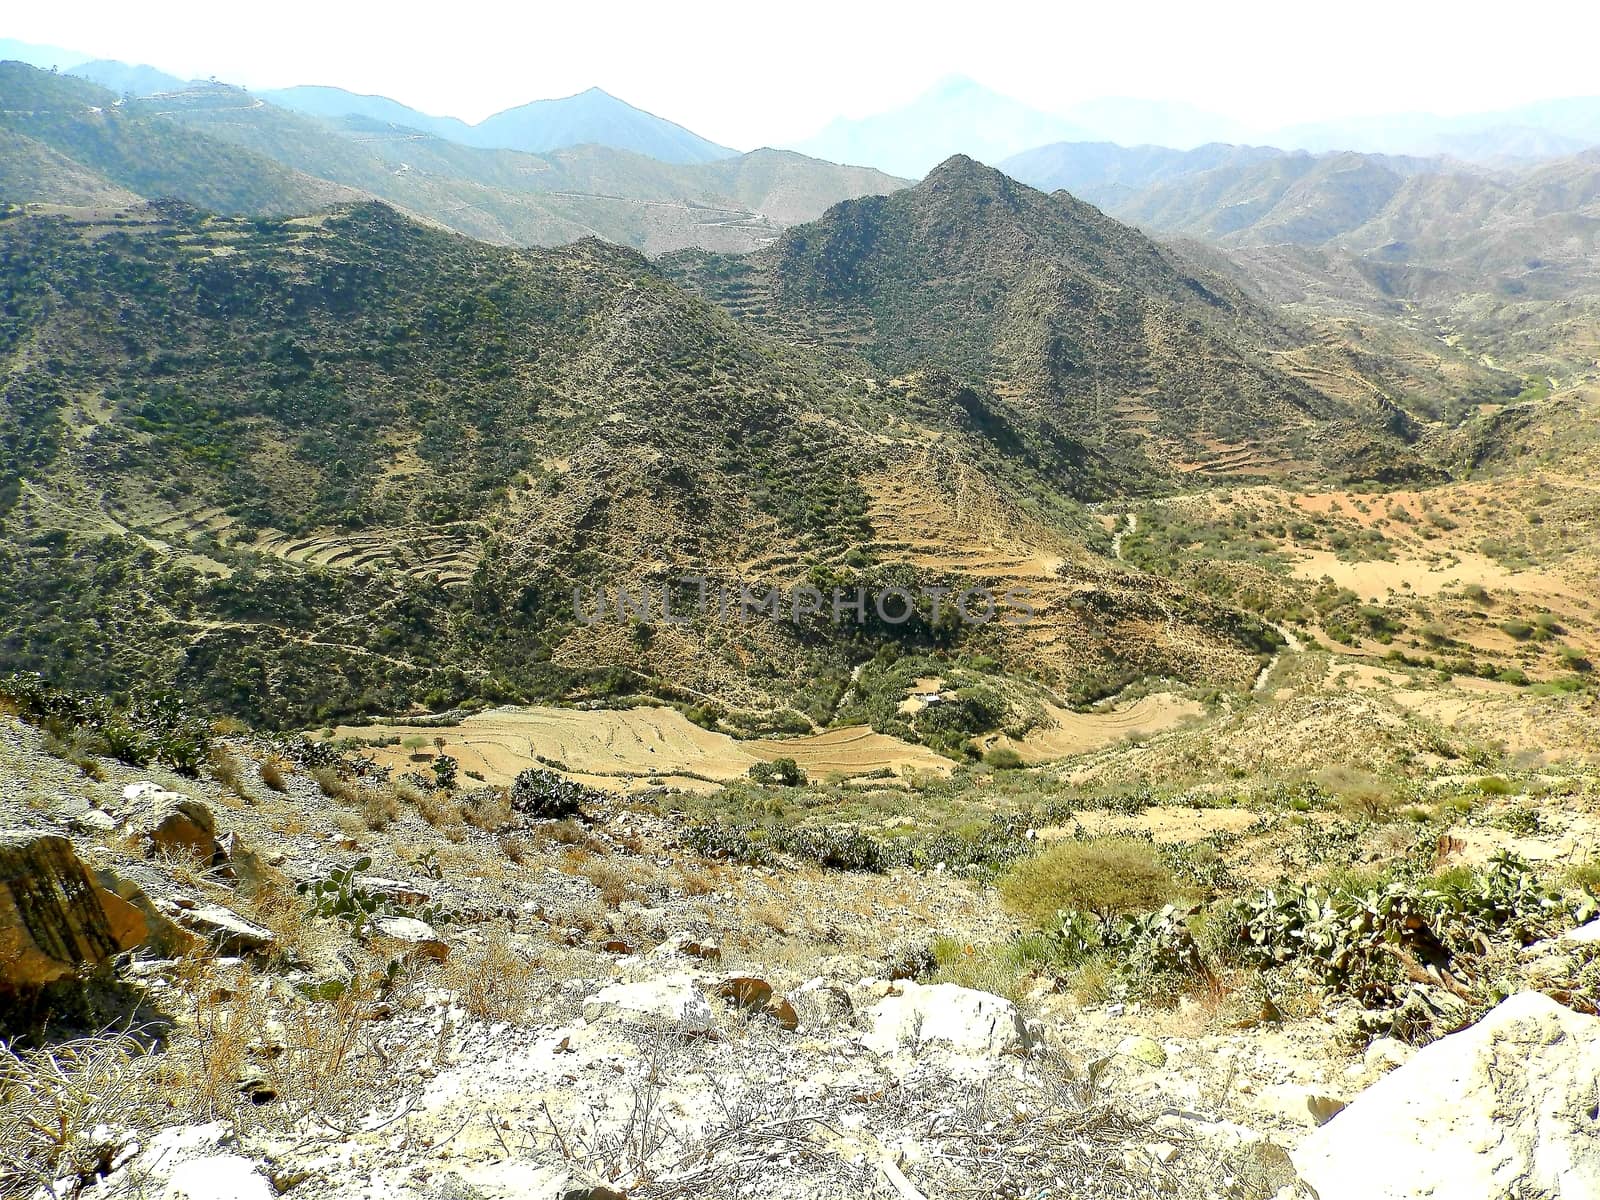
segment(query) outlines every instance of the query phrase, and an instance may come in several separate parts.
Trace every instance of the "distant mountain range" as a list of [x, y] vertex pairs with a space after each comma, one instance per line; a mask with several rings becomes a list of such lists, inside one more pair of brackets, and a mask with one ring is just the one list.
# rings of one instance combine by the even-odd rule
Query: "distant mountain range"
[[589, 144], [541, 154], [476, 148], [368, 116], [325, 121], [288, 111], [238, 88], [196, 83], [141, 99], [124, 99], [76, 75], [58, 75], [14, 62], [0, 65], [0, 201], [117, 206], [134, 199], [172, 197], [224, 214], [293, 215], [364, 197], [378, 197], [424, 219], [486, 241], [509, 245], [554, 245], [593, 235], [654, 254], [690, 246], [740, 253], [771, 242], [789, 224], [814, 218], [838, 200], [901, 188], [906, 182], [867, 168], [840, 167], [783, 151], [766, 150], [693, 164], [673, 164], [627, 151]]
[[1446, 155], [1486, 164], [1569, 155], [1600, 143], [1600, 96], [1541, 102], [1503, 111], [1446, 117], [1424, 113], [1391, 114], [1297, 125], [1275, 131], [1265, 139], [1277, 145], [1317, 152], [1343, 150], [1406, 155]]
[[186, 84], [184, 80], [148, 65], [133, 65], [113, 60], [95, 60], [75, 66], [65, 73], [86, 79], [120, 95], [145, 96], [183, 88]]
[[[1052, 112], [1031, 106], [963, 76], [949, 76], [901, 108], [854, 118], [837, 117], [813, 137], [789, 143], [789, 148], [826, 161], [871, 167], [895, 176], [917, 178], [956, 152], [993, 164], [1060, 143], [1104, 143], [1190, 152], [1214, 144], [1251, 144], [1318, 153], [1341, 150], [1409, 157], [1449, 157], [1501, 167], [1568, 156], [1600, 143], [1600, 97], [1576, 97], [1539, 101], [1500, 111], [1448, 116], [1424, 113], [1395, 113], [1274, 126], [1244, 122], [1179, 101], [1109, 96], [1079, 101]], [[360, 94], [332, 85], [300, 85], [255, 93], [282, 108], [337, 123], [358, 117], [411, 129], [466, 146], [544, 153], [590, 143], [628, 151], [675, 165], [699, 164], [735, 157], [737, 152], [597, 88], [509, 108], [473, 124], [452, 116], [431, 115], [385, 96]], [[0, 58], [69, 71], [119, 94], [141, 97], [184, 89], [192, 83], [155, 67], [100, 59], [58, 47], [0, 39]]]
[[1380, 287], [1395, 295], [1411, 296], [1473, 290], [1553, 296], [1600, 282], [1600, 149], [1513, 170], [1489, 168], [1454, 159], [1336, 152], [1317, 155], [1258, 147], [1212, 145], [1185, 152], [1160, 148], [1068, 143], [1028, 151], [1001, 163], [1007, 173], [1044, 191], [1064, 190], [1097, 204], [1110, 214], [1159, 235], [1199, 238], [1231, 249], [1277, 246], [1329, 247], [1359, 256], [1381, 275]]
[[463, 145], [541, 153], [584, 144], [596, 144], [629, 151], [673, 164], [703, 163], [736, 156], [738, 152], [700, 137], [679, 125], [636, 108], [596, 87], [562, 99], [541, 100], [496, 113], [474, 126], [452, 117], [434, 117], [384, 97], [360, 95], [335, 87], [305, 86], [259, 92], [261, 97], [282, 107], [323, 118], [363, 117], [422, 131]]
[[830, 161], [868, 165], [896, 174], [920, 177], [956, 151], [989, 163], [1028, 148], [1049, 142], [1088, 139], [1090, 132], [1060, 117], [1038, 111], [962, 77], [947, 78], [903, 108], [859, 119], [838, 118], [814, 137], [794, 144], [792, 149]]
[[1034, 186], [1087, 199], [1118, 219], [1194, 250], [1196, 241], [1222, 248], [1210, 264], [1276, 301], [1343, 318], [1358, 314], [1423, 321], [1437, 337], [1466, 335], [1493, 355], [1538, 362], [1547, 374], [1589, 369], [1595, 360], [1600, 288], [1600, 149], [1509, 167], [1493, 167], [1450, 158], [1332, 152], [1317, 154], [1215, 144], [1190, 151], [1068, 142], [1027, 152], [1002, 163], [1008, 173]]
[[[499, 112], [476, 124], [425, 113], [387, 97], [358, 94], [339, 87], [310, 85], [260, 91], [257, 95], [279, 106], [312, 116], [337, 120], [356, 116], [413, 129], [468, 146], [542, 153], [579, 145], [594, 144], [629, 151], [672, 164], [704, 163], [737, 156], [738, 152], [708, 140], [675, 123], [635, 107], [596, 87], [559, 99], [539, 100]], [[85, 61], [87, 56], [57, 47], [0, 39], [0, 61], [10, 60], [45, 69], [54, 68], [91, 81], [119, 95], [144, 97], [181, 90], [194, 83], [156, 68], [103, 59]]]

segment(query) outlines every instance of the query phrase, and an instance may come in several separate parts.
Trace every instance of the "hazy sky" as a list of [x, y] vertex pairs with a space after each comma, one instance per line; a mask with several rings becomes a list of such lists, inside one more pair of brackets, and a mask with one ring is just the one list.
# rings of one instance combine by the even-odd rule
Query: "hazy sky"
[[1048, 111], [1102, 95], [1182, 100], [1265, 128], [1328, 117], [1410, 110], [1455, 113], [1504, 107], [1535, 99], [1600, 92], [1594, 57], [1600, 41], [1600, 3], [1355, 1], [1334, 5], [1272, 3], [1025, 3], [1009, 0], [954, 4], [824, 0], [785, 4], [594, 0], [502, 4], [473, 0], [426, 4], [289, 0], [255, 3], [78, 0], [70, 5], [7, 0], [0, 35], [257, 87], [322, 82], [390, 96], [424, 110], [473, 120], [530, 99], [566, 95], [594, 85], [736, 149], [798, 140], [838, 115], [860, 116], [904, 103], [945, 75], [959, 73]]

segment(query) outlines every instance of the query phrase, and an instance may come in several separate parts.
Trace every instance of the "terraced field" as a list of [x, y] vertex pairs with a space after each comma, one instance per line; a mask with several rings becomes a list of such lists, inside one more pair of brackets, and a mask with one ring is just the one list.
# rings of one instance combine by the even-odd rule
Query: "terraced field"
[[1114, 705], [1102, 711], [1079, 713], [1048, 704], [1050, 723], [1019, 740], [1000, 735], [986, 740], [986, 748], [1002, 746], [1012, 749], [1027, 763], [1037, 763], [1091, 752], [1126, 741], [1175, 729], [1204, 715], [1204, 707], [1196, 701], [1168, 693], [1154, 693], [1122, 705]]
[[660, 782], [693, 789], [708, 789], [745, 775], [757, 761], [793, 757], [809, 775], [849, 777], [910, 770], [948, 774], [953, 763], [930, 750], [863, 728], [841, 728], [802, 738], [742, 742], [691, 723], [678, 710], [662, 707], [621, 710], [587, 710], [547, 707], [505, 708], [470, 715], [457, 724], [435, 726], [392, 724], [338, 727], [334, 736], [395, 743], [373, 747], [372, 756], [398, 773], [424, 766], [436, 752], [455, 757], [464, 773], [479, 775], [486, 784], [507, 785], [519, 771], [547, 762], [588, 783], [619, 792]]

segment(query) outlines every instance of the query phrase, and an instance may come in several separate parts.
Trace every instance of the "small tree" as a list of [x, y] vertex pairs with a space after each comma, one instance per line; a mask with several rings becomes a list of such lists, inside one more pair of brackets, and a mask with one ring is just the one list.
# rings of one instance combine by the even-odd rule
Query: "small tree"
[[1152, 845], [1130, 838], [1111, 838], [1088, 842], [1061, 842], [1012, 866], [997, 882], [1002, 902], [1008, 911], [1037, 927], [1046, 927], [1060, 910], [1093, 913], [1107, 930], [1116, 916], [1158, 909], [1178, 896], [1180, 889], [1170, 872], [1158, 862]]
[[807, 776], [794, 759], [789, 757], [781, 757], [773, 760], [757, 762], [749, 769], [749, 776], [754, 782], [764, 785], [773, 785], [790, 787], [803, 786], [807, 781]]
[[433, 760], [432, 767], [437, 787], [441, 789], [452, 790], [456, 787], [458, 765], [457, 760], [450, 756], [441, 754]]

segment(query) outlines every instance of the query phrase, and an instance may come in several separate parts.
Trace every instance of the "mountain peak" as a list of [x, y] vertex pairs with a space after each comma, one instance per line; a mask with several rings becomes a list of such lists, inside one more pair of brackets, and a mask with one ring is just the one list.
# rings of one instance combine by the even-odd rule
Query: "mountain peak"
[[952, 74], [940, 78], [925, 94], [927, 98], [944, 101], [958, 99], [989, 91], [971, 78], [960, 74]]
[[930, 171], [916, 190], [934, 192], [958, 189], [965, 191], [979, 190], [991, 195], [1018, 187], [1017, 183], [1001, 172], [965, 154], [958, 153], [949, 157]]

